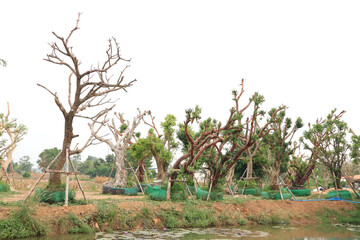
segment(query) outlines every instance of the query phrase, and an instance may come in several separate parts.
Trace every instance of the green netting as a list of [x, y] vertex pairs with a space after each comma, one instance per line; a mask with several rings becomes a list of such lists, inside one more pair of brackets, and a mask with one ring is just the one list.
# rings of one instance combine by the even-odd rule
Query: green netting
[[157, 186], [153, 187], [152, 191], [149, 195], [151, 200], [161, 201], [165, 201], [166, 199], [167, 191], [162, 189], [161, 188], [160, 186]]
[[[291, 199], [292, 196], [291, 193], [282, 193], [283, 199]], [[280, 193], [277, 194], [275, 199], [277, 200], [281, 200], [282, 199]]]
[[[148, 185], [146, 184], [141, 184], [141, 186], [145, 194], [146, 194], [145, 192], [145, 188], [146, 189]], [[141, 192], [141, 189], [139, 184], [137, 184], [138, 192]]]
[[243, 189], [241, 189], [239, 190], [239, 194], [243, 194], [242, 193], [245, 195], [261, 196], [262, 193], [260, 188], [256, 188], [258, 189], [244, 189], [244, 191], [243, 193]]
[[[224, 200], [223, 199], [224, 192], [223, 194], [223, 192], [219, 192], [217, 193], [211, 192], [210, 195], [209, 200], [216, 201]], [[197, 196], [197, 199], [207, 200], [208, 191], [205, 191], [201, 189], [199, 189], [196, 196]]]
[[[39, 198], [40, 202], [54, 203], [61, 202], [65, 202], [65, 191], [51, 191], [44, 189], [39, 188], [37, 189], [36, 190], [35, 197]], [[69, 201], [74, 199], [75, 197], [75, 191], [69, 190], [68, 195], [68, 197]]]
[[138, 189], [137, 187], [135, 188], [123, 188], [124, 190], [124, 195], [132, 196], [136, 196], [138, 193]]
[[6, 192], [10, 191], [10, 188], [8, 184], [2, 181], [0, 181], [0, 192]]
[[266, 192], [262, 192], [262, 198], [265, 199], [270, 199], [270, 197], [268, 193]]
[[[281, 196], [280, 192], [270, 192], [269, 194], [269, 198], [275, 200], [280, 200], [282, 199]], [[291, 199], [292, 196], [291, 193], [287, 193], [284, 191], [282, 191], [283, 199]]]
[[310, 196], [311, 194], [311, 190], [309, 189], [292, 189], [294, 190], [290, 190], [293, 194], [293, 195], [298, 197], [305, 196]]
[[[194, 197], [195, 196], [196, 196], [197, 193], [194, 186], [188, 186], [190, 190], [190, 191]], [[198, 192], [201, 188], [199, 187], [197, 188]]]
[[[339, 196], [340, 198], [350, 200], [352, 199], [351, 193], [349, 191], [343, 190], [338, 190]], [[326, 199], [328, 199], [332, 198], [337, 197], [337, 191], [336, 190], [328, 192], [325, 196]]]
[[187, 200], [187, 196], [185, 191], [180, 191], [176, 192], [171, 192], [171, 200]]

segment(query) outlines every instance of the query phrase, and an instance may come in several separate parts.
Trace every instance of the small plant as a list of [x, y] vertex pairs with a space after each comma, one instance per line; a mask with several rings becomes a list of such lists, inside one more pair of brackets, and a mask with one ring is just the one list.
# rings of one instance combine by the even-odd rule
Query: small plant
[[0, 192], [9, 192], [10, 190], [10, 188], [8, 184], [2, 181], [0, 181]]
[[31, 177], [31, 174], [28, 172], [24, 172], [22, 176], [23, 178], [27, 178], [26, 179]]
[[11, 216], [7, 219], [0, 220], [0, 239], [4, 239], [21, 238], [27, 237], [42, 236], [47, 235], [49, 231], [47, 227], [36, 218], [33, 217], [34, 209], [24, 204], [22, 207], [12, 212]]
[[84, 222], [86, 221], [81, 220], [73, 213], [69, 213], [67, 217], [63, 217], [59, 219], [59, 225], [61, 233], [91, 233], [94, 231], [89, 225]]
[[241, 225], [246, 225], [247, 223], [247, 219], [245, 218], [238, 218], [237, 221], [238, 224]]

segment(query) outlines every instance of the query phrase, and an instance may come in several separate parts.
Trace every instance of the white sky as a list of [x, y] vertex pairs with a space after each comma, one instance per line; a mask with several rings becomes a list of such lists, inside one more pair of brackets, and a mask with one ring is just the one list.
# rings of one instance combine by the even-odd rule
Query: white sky
[[[360, 89], [360, 1], [354, 1], [185, 1], [10, 1], [0, 0], [0, 57], [8, 62], [7, 68], [0, 67], [0, 112], [6, 112], [6, 101], [11, 102], [11, 116], [28, 127], [28, 133], [18, 147], [14, 155], [15, 160], [28, 154], [34, 163], [43, 149], [61, 146], [63, 134], [63, 118], [51, 95], [35, 84], [40, 83], [57, 92], [60, 97], [66, 97], [68, 72], [66, 68], [53, 65], [43, 60], [50, 51], [49, 43], [55, 40], [52, 31], [65, 37], [75, 25], [78, 12], [82, 12], [80, 28], [73, 37], [71, 44], [84, 67], [103, 61], [108, 38], [114, 36], [120, 43], [123, 56], [132, 59], [127, 75], [127, 80], [138, 79], [127, 94], [120, 92], [116, 110], [125, 113], [125, 117], [132, 118], [136, 113], [136, 108], [151, 110], [156, 117], [159, 127], [166, 114], [173, 113], [180, 121], [184, 121], [184, 110], [199, 104], [203, 110], [202, 116], [225, 120], [232, 105], [231, 91], [239, 86], [241, 79], [245, 79], [246, 100], [256, 90], [266, 97], [265, 109], [284, 104], [288, 106], [288, 115], [294, 118], [301, 116], [305, 123], [313, 122], [319, 117], [324, 117], [334, 108], [347, 111], [344, 118], [355, 132], [360, 133], [358, 93]], [[83, 160], [89, 155], [103, 157], [111, 151], [104, 145], [90, 147], [82, 156]], [[89, 133], [87, 124], [75, 125], [75, 133], [86, 137]]]

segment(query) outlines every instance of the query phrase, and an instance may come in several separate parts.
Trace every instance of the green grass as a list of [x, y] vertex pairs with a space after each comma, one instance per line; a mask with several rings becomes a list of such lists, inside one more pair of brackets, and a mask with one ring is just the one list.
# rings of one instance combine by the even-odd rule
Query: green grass
[[28, 237], [43, 236], [49, 233], [48, 227], [39, 221], [37, 218], [33, 217], [34, 211], [34, 207], [27, 205], [23, 205], [22, 207], [15, 210], [11, 213], [10, 217], [6, 219], [0, 220], [0, 239], [4, 239], [21, 238]]

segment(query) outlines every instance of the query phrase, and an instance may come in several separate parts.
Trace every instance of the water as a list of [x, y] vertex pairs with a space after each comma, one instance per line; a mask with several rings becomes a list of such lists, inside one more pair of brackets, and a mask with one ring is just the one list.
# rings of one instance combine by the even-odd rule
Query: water
[[298, 226], [289, 226], [285, 225], [279, 226], [246, 226], [238, 228], [228, 228], [188, 229], [161, 229], [139, 230], [116, 232], [111, 234], [103, 233], [98, 233], [95, 235], [84, 235], [79, 234], [75, 235], [70, 235], [35, 238], [30, 238], [27, 240], [86, 240], [93, 239], [99, 240], [122, 239], [170, 239], [189, 240], [212, 239], [224, 239], [259, 240], [360, 240], [360, 226], [336, 224], [334, 225], [324, 225]]

